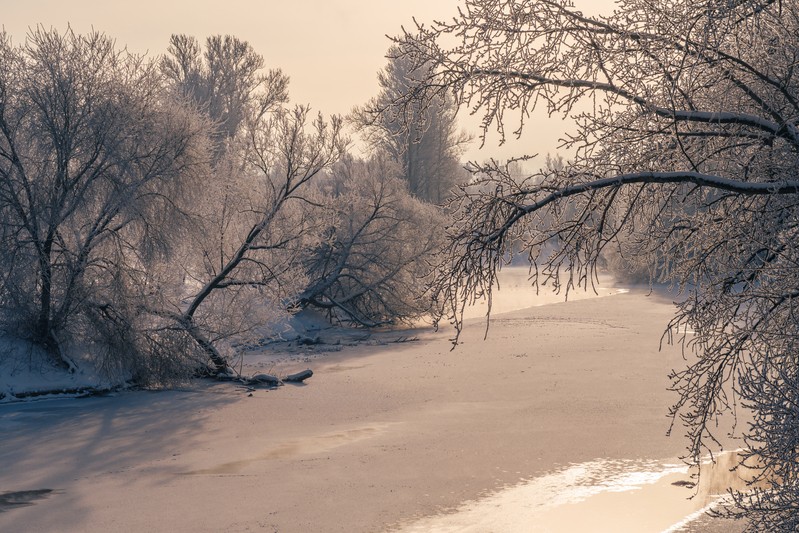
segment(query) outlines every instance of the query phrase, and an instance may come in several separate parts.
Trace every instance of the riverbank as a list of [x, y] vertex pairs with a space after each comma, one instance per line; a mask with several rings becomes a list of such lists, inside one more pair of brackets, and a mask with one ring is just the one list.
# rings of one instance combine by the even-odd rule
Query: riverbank
[[[276, 390], [243, 390], [227, 384], [198, 384], [181, 391], [124, 393], [108, 397], [0, 406], [0, 430], [5, 435], [0, 450], [0, 492], [53, 489], [30, 503], [0, 512], [0, 531], [196, 531], [363, 532], [405, 530], [518, 486], [594, 461], [669, 461], [682, 453], [685, 444], [679, 436], [667, 437], [667, 408], [675, 399], [667, 390], [667, 371], [682, 364], [679, 348], [658, 349], [660, 336], [674, 308], [666, 300], [639, 290], [624, 294], [608, 289], [607, 296], [540, 306], [494, 316], [486, 341], [483, 320], [470, 320], [459, 347], [452, 352], [448, 332], [416, 331], [412, 342], [349, 346], [320, 355], [313, 351], [263, 355], [286, 372], [311, 364], [316, 375], [304, 385], [287, 385]], [[687, 498], [692, 490], [668, 485]], [[657, 509], [670, 504], [654, 498]], [[516, 509], [499, 509], [502, 514], [515, 514]]]

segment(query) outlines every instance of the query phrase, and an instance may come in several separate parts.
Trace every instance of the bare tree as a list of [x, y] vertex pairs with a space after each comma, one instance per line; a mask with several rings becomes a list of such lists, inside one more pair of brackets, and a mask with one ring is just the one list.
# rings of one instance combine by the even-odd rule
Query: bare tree
[[68, 342], [87, 343], [95, 336], [81, 328], [89, 318], [101, 318], [123, 279], [130, 282], [132, 273], [146, 268], [147, 263], [168, 251], [171, 239], [164, 231], [177, 229], [178, 221], [168, 228], [159, 221], [180, 218], [180, 198], [192, 180], [207, 168], [206, 124], [178, 103], [163, 94], [158, 68], [138, 57], [114, 49], [113, 41], [97, 32], [84, 36], [39, 28], [31, 32], [22, 46], [13, 46], [8, 35], [0, 34], [0, 254], [4, 268], [0, 285], [0, 310], [5, 328], [45, 348], [60, 363], [74, 370], [75, 365], [63, 348]]
[[212, 363], [214, 372], [226, 371], [227, 359], [222, 348], [225, 340], [234, 338], [240, 342], [292, 305], [305, 280], [302, 274], [301, 257], [313, 228], [303, 207], [312, 191], [310, 183], [343, 154], [346, 142], [341, 133], [341, 121], [335, 116], [328, 122], [320, 116], [311, 121], [307, 107], [286, 108], [288, 79], [278, 70], [262, 72], [264, 61], [247, 42], [230, 36], [214, 36], [207, 39], [203, 53], [196, 39], [183, 35], [172, 35], [168, 56], [162, 58], [161, 67], [175, 90], [192, 102], [217, 125], [214, 169], [215, 179], [209, 182], [195, 212], [197, 223], [192, 249], [184, 264], [187, 293], [159, 311], [164, 316], [170, 317]]
[[392, 103], [408, 90], [415, 80], [423, 78], [429, 74], [429, 64], [415, 65], [403, 55], [399, 47], [395, 46], [388, 51], [389, 64], [377, 74], [381, 92], [364, 107], [354, 110], [353, 119], [375, 153], [388, 154], [399, 167], [411, 193], [424, 201], [441, 204], [468, 176], [459, 160], [464, 146], [470, 139], [466, 134], [458, 130], [455, 116], [456, 110], [450, 95], [443, 93], [423, 106], [391, 107]]
[[191, 38], [173, 37], [172, 57], [154, 63], [115, 49], [111, 40], [97, 33], [85, 36], [38, 29], [21, 46], [15, 47], [5, 35], [0, 36], [0, 233], [0, 257], [5, 268], [0, 279], [0, 319], [5, 330], [41, 346], [65, 367], [76, 368], [71, 355], [79, 350], [108, 373], [144, 384], [162, 384], [182, 378], [211, 360], [213, 371], [226, 371], [228, 348], [296, 304], [297, 294], [307, 285], [301, 257], [317, 241], [306, 205], [314, 192], [309, 183], [339, 158], [346, 147], [339, 118], [312, 117], [306, 107], [285, 108], [287, 79], [278, 71], [260, 74], [262, 61], [246, 43], [232, 38], [209, 38], [205, 59]]
[[333, 168], [318, 184], [321, 193], [314, 213], [320, 235], [314, 247], [304, 253], [303, 263], [310, 283], [298, 297], [299, 304], [329, 310], [333, 318], [368, 327], [411, 321], [431, 312], [431, 302], [425, 295], [425, 285], [432, 272], [430, 257], [440, 249], [443, 216], [437, 207], [424, 203], [410, 195], [397, 167], [385, 158], [362, 161], [347, 157]]
[[566, 167], [545, 169], [525, 180], [513, 179], [500, 164], [485, 165], [483, 186], [461, 195], [454, 207], [459, 219], [450, 233], [449, 258], [437, 283], [440, 300], [458, 322], [463, 303], [490, 290], [510, 243], [524, 241], [534, 266], [533, 282], [552, 283], [567, 290], [592, 286], [601, 252], [623, 237], [631, 252], [665, 257], [659, 275], [685, 293], [669, 329], [693, 354], [687, 367], [674, 373], [673, 387], [679, 397], [671, 413], [686, 425], [689, 461], [696, 463], [715, 444], [716, 418], [743, 405], [754, 417], [743, 433], [749, 456], [760, 465], [752, 490], [734, 494], [736, 507], [728, 512], [750, 519], [750, 531], [795, 531], [799, 526], [799, 324], [795, 309], [799, 291], [799, 248], [795, 245], [798, 227], [799, 83], [796, 66], [799, 55], [799, 2], [765, 0], [652, 2], [645, 0], [625, 0], [607, 17], [586, 17], [561, 0], [467, 0], [453, 21], [420, 27], [398, 39], [405, 57], [416, 65], [431, 65], [431, 70], [398, 104], [409, 105], [450, 92], [458, 103], [482, 115], [484, 129], [495, 128], [504, 136], [508, 123], [520, 134], [532, 109], [544, 105], [550, 114], [573, 114], [576, 128], [563, 143], [577, 152]]
[[[199, 261], [186, 268], [194, 290], [171, 314], [178, 324], [202, 349], [212, 361], [216, 371], [225, 371], [227, 360], [214, 345], [217, 341], [259, 325], [258, 317], [254, 314], [244, 319], [241, 308], [254, 303], [264, 310], [271, 306], [286, 308], [288, 300], [297, 294], [299, 282], [292, 282], [293, 290], [281, 286], [297, 275], [301, 260], [297, 255], [304, 247], [293, 244], [305, 237], [312, 225], [303, 220], [301, 205], [308, 201], [311, 181], [339, 158], [344, 150], [346, 139], [341, 136], [341, 120], [335, 116], [329, 122], [318, 116], [309, 123], [307, 108], [297, 107], [291, 110], [278, 109], [250, 125], [250, 141], [244, 153], [243, 168], [236, 162], [228, 181], [208, 191], [217, 198], [209, 204], [216, 213], [208, 212], [199, 227], [203, 229], [195, 245]], [[222, 326], [231, 316], [243, 322], [233, 329]]]
[[195, 37], [179, 34], [171, 36], [168, 52], [161, 60], [161, 68], [177, 90], [192, 101], [217, 124], [218, 151], [226, 149], [223, 141], [232, 138], [246, 126], [246, 121], [253, 120], [253, 116], [259, 116], [288, 100], [288, 79], [278, 68], [263, 72], [264, 58], [255, 52], [249, 43], [229, 35], [207, 37], [204, 53]]

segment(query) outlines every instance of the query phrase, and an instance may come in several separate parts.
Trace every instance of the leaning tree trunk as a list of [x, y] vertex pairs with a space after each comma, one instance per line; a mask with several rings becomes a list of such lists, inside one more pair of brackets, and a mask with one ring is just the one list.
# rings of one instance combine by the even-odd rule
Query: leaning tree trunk
[[208, 357], [214, 365], [214, 370], [217, 374], [226, 372], [228, 368], [227, 359], [221, 355], [212, 342], [203, 335], [190, 318], [188, 322], [184, 322], [184, 328], [188, 335], [192, 338]]
[[225, 372], [228, 367], [226, 358], [222, 356], [210, 340], [201, 333], [194, 320], [195, 314], [206, 299], [215, 291], [223, 288], [225, 282], [231, 274], [239, 266], [250, 250], [256, 240], [272, 221], [287, 195], [277, 201], [270, 210], [266, 212], [261, 220], [250, 229], [247, 236], [231, 259], [229, 259], [222, 269], [212, 279], [208, 281], [193, 299], [186, 310], [180, 318], [179, 322], [192, 339], [197, 343], [208, 356], [214, 365], [217, 373]]

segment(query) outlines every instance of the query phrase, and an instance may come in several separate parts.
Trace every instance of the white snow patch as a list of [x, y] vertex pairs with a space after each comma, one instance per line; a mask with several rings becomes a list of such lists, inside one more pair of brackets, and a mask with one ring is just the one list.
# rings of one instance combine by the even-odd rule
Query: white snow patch
[[75, 373], [70, 373], [54, 365], [48, 356], [39, 348], [27, 342], [6, 336], [0, 336], [0, 404], [19, 400], [18, 395], [28, 395], [39, 392], [50, 392], [50, 394], [30, 396], [30, 399], [42, 400], [54, 397], [75, 396], [82, 395], [76, 391], [92, 389], [99, 390], [111, 389], [115, 384], [102, 377], [98, 371], [88, 364], [82, 365]]
[[654, 461], [634, 460], [597, 460], [571, 465], [561, 470], [523, 482], [515, 486], [504, 489], [479, 500], [466, 502], [454, 512], [425, 518], [399, 529], [403, 533], [441, 533], [499, 531], [510, 533], [531, 531], [532, 525], [538, 523], [538, 517], [548, 510], [565, 505], [576, 504], [603, 493], [616, 493], [639, 490], [658, 481], [667, 475], [687, 473], [687, 466]]

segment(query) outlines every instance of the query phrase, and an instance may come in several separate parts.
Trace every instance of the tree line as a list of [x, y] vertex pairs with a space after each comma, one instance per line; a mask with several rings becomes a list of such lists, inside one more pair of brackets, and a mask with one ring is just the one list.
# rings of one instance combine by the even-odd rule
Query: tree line
[[[409, 143], [397, 148], [396, 135], [368, 109], [359, 110], [351, 119], [314, 114], [307, 106], [289, 105], [288, 79], [279, 69], [265, 70], [263, 58], [246, 42], [230, 36], [211, 36], [202, 44], [192, 36], [173, 35], [164, 56], [148, 59], [117, 49], [110, 38], [99, 33], [82, 35], [37, 27], [21, 45], [13, 45], [9, 35], [0, 35], [0, 282], [0, 326], [4, 333], [37, 346], [59, 365], [72, 370], [87, 360], [114, 376], [126, 376], [141, 384], [167, 383], [205, 367], [216, 373], [226, 370], [233, 345], [264, 334], [262, 328], [303, 307], [322, 308], [332, 320], [368, 327], [414, 320], [431, 309], [423, 287], [431, 271], [429, 258], [438, 247], [442, 213], [430, 200], [440, 202], [459, 178], [456, 146], [436, 155], [439, 169], [406, 164]], [[437, 145], [455, 135], [451, 104], [444, 102], [436, 113], [447, 126], [417, 128], [413, 146]], [[364, 159], [352, 155], [345, 129], [347, 121], [383, 136]], [[385, 78], [385, 83], [401, 83], [397, 75]], [[424, 189], [414, 182], [424, 172]]]

